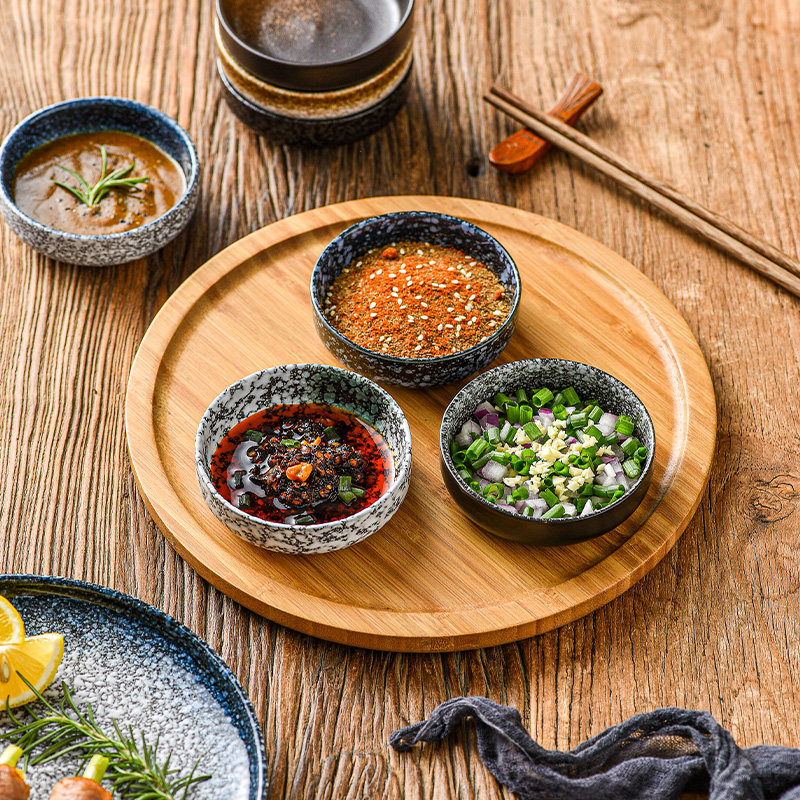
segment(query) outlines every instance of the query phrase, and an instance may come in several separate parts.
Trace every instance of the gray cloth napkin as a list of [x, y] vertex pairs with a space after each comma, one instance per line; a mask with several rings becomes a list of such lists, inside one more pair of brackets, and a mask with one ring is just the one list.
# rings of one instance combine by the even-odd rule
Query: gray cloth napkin
[[518, 711], [479, 696], [449, 699], [435, 709], [430, 718], [393, 732], [389, 743], [398, 751], [408, 750], [418, 743], [444, 740], [464, 718], [472, 717], [476, 728], [478, 750], [485, 765], [500, 783], [526, 800], [675, 800], [684, 792], [709, 792], [709, 800], [800, 800], [800, 749], [762, 745], [741, 750], [735, 743], [730, 733], [719, 725], [709, 713], [669, 707], [638, 715], [606, 730], [568, 752], [546, 750], [533, 741], [524, 728]]

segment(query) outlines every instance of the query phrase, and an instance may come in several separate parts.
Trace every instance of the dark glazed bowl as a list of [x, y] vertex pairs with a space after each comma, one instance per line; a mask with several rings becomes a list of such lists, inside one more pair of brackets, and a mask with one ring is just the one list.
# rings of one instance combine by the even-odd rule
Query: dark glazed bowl
[[359, 83], [379, 72], [400, 56], [412, 38], [414, 0], [279, 0], [217, 0], [216, 11], [222, 38], [230, 54], [251, 74], [278, 86], [304, 91], [323, 91], [341, 88]]
[[[310, 292], [316, 330], [323, 342], [333, 355], [348, 367], [368, 375], [377, 381], [414, 388], [440, 385], [459, 381], [477, 372], [496, 358], [507, 345], [515, 327], [521, 288], [519, 272], [512, 258], [497, 240], [485, 231], [462, 219], [434, 212], [410, 211], [387, 214], [366, 219], [348, 228], [332, 240], [319, 257], [312, 271]], [[433, 358], [409, 358], [386, 355], [360, 346], [344, 336], [327, 320], [322, 310], [325, 297], [332, 282], [348, 264], [371, 249], [388, 245], [398, 241], [417, 241], [455, 248], [482, 262], [499, 278], [511, 300], [511, 311], [503, 324], [481, 343], [461, 352]]]
[[[440, 428], [440, 466], [445, 485], [453, 498], [468, 517], [485, 530], [503, 538], [534, 545], [556, 545], [576, 543], [602, 535], [624, 522], [636, 509], [644, 498], [650, 483], [654, 463], [655, 435], [652, 420], [644, 405], [631, 389], [616, 378], [598, 368], [577, 362], [558, 359], [532, 359], [503, 364], [478, 376], [457, 393], [445, 411]], [[584, 517], [546, 519], [525, 517], [500, 509], [481, 497], [466, 485], [455, 470], [449, 451], [449, 444], [480, 403], [500, 392], [512, 394], [519, 388], [536, 390], [545, 386], [557, 391], [573, 386], [582, 398], [596, 397], [603, 408], [617, 414], [627, 414], [634, 422], [636, 435], [647, 449], [648, 455], [639, 477], [624, 496], [600, 510]]]
[[[187, 132], [172, 119], [155, 108], [129, 99], [109, 97], [93, 97], [66, 101], [39, 110], [20, 122], [8, 135], [0, 147], [0, 211], [13, 231], [25, 242], [45, 255], [63, 262], [91, 266], [106, 266], [119, 264], [147, 256], [163, 247], [180, 233], [188, 223], [196, 207], [199, 172], [197, 152]], [[136, 134], [156, 144], [176, 161], [184, 173], [186, 184], [185, 192], [175, 205], [160, 217], [142, 226], [123, 232], [98, 235], [73, 234], [47, 226], [22, 213], [12, 198], [12, 185], [14, 169], [21, 158], [32, 149], [66, 135], [100, 130], [118, 130]]]
[[[297, 554], [326, 553], [347, 547], [366, 538], [386, 524], [403, 502], [411, 480], [412, 442], [408, 424], [400, 406], [385, 390], [364, 377], [333, 366], [310, 364], [292, 364], [272, 367], [241, 379], [223, 391], [210, 405], [200, 421], [195, 444], [195, 467], [201, 493], [214, 515], [235, 534], [264, 549]], [[271, 522], [249, 515], [226, 500], [217, 492], [210, 475], [211, 460], [220, 442], [235, 425], [258, 411], [280, 404], [298, 404], [305, 402], [326, 403], [352, 412], [378, 430], [392, 451], [395, 472], [394, 479], [387, 491], [370, 505], [351, 516], [336, 521], [305, 525]]]

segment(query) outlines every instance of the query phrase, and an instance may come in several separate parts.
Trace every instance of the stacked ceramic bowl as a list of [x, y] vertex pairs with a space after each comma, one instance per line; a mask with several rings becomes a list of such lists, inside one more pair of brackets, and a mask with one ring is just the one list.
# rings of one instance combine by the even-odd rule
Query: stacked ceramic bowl
[[408, 94], [412, 60], [413, 0], [217, 0], [216, 38], [218, 71], [229, 107], [248, 127], [278, 142], [320, 146], [340, 144], [365, 137], [387, 124], [401, 108]]

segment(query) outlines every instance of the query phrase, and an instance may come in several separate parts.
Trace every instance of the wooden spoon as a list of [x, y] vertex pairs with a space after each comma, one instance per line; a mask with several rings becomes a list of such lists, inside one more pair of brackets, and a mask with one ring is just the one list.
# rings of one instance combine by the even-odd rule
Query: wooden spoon
[[[493, 148], [489, 154], [489, 160], [492, 165], [503, 172], [515, 174], [527, 171], [547, 153], [552, 145], [534, 134], [531, 130], [523, 129], [514, 133]], [[571, 82], [548, 113], [569, 125], [573, 126], [583, 114], [604, 91], [600, 85], [581, 73], [576, 73]]]

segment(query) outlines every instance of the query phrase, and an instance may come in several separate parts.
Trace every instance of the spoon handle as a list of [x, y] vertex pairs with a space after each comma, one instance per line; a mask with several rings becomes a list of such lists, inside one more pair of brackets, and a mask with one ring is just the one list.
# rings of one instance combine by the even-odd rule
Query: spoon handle
[[[521, 173], [527, 171], [549, 151], [552, 145], [527, 129], [517, 131], [495, 146], [489, 154], [489, 162], [499, 170], [513, 174]], [[583, 114], [604, 91], [600, 85], [581, 73], [576, 73], [571, 82], [548, 113], [566, 124], [573, 126]]]

